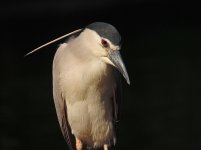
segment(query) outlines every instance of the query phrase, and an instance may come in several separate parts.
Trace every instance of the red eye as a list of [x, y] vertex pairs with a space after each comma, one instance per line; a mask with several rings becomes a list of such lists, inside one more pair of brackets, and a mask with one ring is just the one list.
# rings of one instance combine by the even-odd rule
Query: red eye
[[107, 41], [103, 39], [102, 38], [101, 42], [103, 46], [104, 47], [108, 47], [109, 45]]

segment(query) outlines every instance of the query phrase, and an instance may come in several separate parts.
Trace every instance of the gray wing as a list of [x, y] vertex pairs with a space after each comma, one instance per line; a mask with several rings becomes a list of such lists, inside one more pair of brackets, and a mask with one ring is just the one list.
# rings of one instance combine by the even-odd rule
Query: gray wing
[[[120, 119], [121, 106], [122, 96], [122, 88], [121, 79], [121, 75], [118, 70], [115, 69], [114, 72], [114, 77], [116, 82], [116, 86], [113, 90], [113, 95], [112, 99], [113, 105], [113, 116], [114, 126], [116, 134], [117, 137], [117, 132]], [[110, 148], [112, 149], [116, 149], [115, 147], [116, 143], [116, 139], [117, 138], [113, 139], [114, 145]]]
[[[68, 121], [67, 112], [66, 101], [62, 95], [62, 92], [58, 83], [57, 77], [56, 74], [53, 74], [53, 93], [55, 106], [57, 114], [58, 119], [61, 129], [63, 135], [68, 145], [70, 150], [73, 150], [73, 148], [71, 140], [72, 139], [71, 136], [72, 136], [70, 127]], [[53, 72], [55, 71], [53, 66]]]
[[113, 107], [114, 121], [116, 126], [117, 126], [120, 120], [120, 116], [122, 96], [122, 89], [121, 78], [121, 74], [116, 70], [114, 71], [114, 75], [116, 82], [116, 88], [114, 89], [113, 96]]

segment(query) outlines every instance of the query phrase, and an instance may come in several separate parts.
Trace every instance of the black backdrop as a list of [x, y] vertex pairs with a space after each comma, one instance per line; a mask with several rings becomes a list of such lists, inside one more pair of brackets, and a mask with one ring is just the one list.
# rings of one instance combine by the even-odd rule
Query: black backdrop
[[60, 131], [56, 116], [52, 95], [52, 79], [51, 70], [53, 57], [56, 49], [61, 41], [46, 48], [37, 53], [28, 57], [24, 58], [23, 55], [31, 50], [44, 43], [71, 31], [82, 27], [95, 21], [101, 21], [108, 22], [117, 27], [122, 36], [123, 44], [121, 52], [131, 80], [131, 85], [129, 86], [123, 83], [124, 98], [122, 116], [119, 133], [118, 144], [118, 150], [128, 149], [147, 150], [151, 149], [160, 150], [201, 149], [201, 111], [200, 107], [201, 103], [201, 63], [200, 59], [201, 51], [201, 31], [200, 10], [199, 5], [192, 2], [168, 1], [138, 0], [131, 2], [127, 0], [121, 1], [94, 1], [90, 0], [86, 1], [80, 1], [76, 0], [72, 1], [63, 0], [57, 1], [52, 0], [34, 1], [31, 0], [27, 1], [22, 0], [17, 2], [11, 0], [9, 1], [1, 2], [0, 9], [1, 31], [0, 68], [0, 150], [65, 150], [66, 146]]

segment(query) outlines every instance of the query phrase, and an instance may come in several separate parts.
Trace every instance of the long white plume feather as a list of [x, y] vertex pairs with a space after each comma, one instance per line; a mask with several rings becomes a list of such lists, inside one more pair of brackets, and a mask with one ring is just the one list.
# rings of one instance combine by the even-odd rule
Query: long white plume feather
[[44, 44], [37, 48], [31, 51], [25, 55], [25, 57], [39, 50], [40, 49], [45, 47], [55, 42], [67, 37], [81, 31], [83, 29], [79, 29], [77, 30], [76, 30], [67, 34], [64, 35], [49, 42]]

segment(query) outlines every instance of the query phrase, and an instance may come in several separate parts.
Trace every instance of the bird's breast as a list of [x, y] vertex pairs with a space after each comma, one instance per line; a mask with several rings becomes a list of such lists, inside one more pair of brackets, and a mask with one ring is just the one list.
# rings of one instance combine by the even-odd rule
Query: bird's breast
[[113, 111], [111, 98], [113, 94], [113, 90], [115, 86], [115, 82], [113, 76], [112, 70], [112, 66], [108, 66], [102, 62], [94, 62], [85, 66], [79, 66], [76, 68], [77, 70], [71, 69], [73, 70], [67, 70], [61, 74], [60, 79], [62, 84], [62, 88], [67, 104], [69, 123], [72, 129], [74, 134], [82, 139], [85, 139], [87, 143], [92, 143], [101, 144], [106, 143], [113, 138], [114, 134], [113, 128], [112, 111]]
[[60, 84], [62, 88], [63, 93], [65, 93], [67, 100], [70, 102], [82, 101], [88, 99], [92, 100], [91, 99], [90, 97], [96, 97], [102, 99], [102, 96], [106, 97], [110, 96], [107, 94], [112, 94], [112, 89], [114, 88], [115, 84], [114, 78], [113, 75], [113, 71], [112, 66], [108, 65], [103, 62], [99, 61], [95, 61], [87, 64], [79, 64], [79, 65], [69, 69], [67, 68], [60, 73]]

